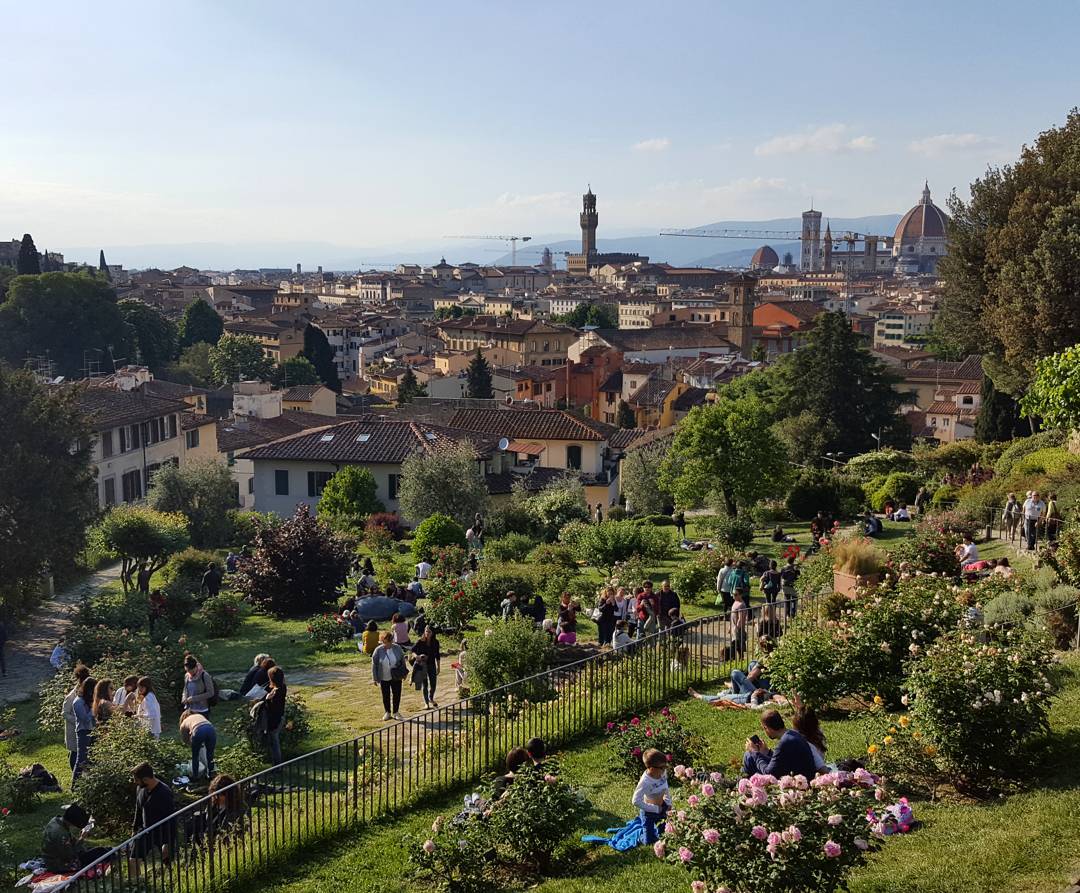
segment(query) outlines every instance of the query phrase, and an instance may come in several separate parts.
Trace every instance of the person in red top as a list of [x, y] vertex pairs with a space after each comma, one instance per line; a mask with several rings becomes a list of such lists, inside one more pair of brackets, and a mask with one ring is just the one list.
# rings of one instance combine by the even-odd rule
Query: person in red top
[[654, 592], [652, 580], [646, 580], [636, 598], [636, 610], [638, 621], [638, 638], [653, 634], [659, 630], [660, 603], [659, 596]]

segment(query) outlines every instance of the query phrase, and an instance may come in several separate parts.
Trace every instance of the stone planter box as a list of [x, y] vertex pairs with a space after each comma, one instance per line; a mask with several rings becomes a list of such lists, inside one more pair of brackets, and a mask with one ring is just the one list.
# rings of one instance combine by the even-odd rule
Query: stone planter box
[[834, 571], [834, 590], [838, 593], [850, 598], [854, 597], [857, 587], [861, 583], [864, 585], [876, 585], [881, 582], [881, 574], [861, 575], [854, 575], [838, 571]]

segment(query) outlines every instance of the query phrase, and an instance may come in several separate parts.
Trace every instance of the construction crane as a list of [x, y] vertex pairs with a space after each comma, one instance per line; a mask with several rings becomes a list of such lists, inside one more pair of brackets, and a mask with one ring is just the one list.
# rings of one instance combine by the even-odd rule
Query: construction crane
[[446, 238], [472, 240], [496, 240], [506, 242], [510, 244], [512, 257], [512, 264], [516, 266], [517, 246], [518, 241], [527, 242], [531, 240], [532, 236], [498, 236], [490, 235], [472, 236], [452, 235], [443, 237]]

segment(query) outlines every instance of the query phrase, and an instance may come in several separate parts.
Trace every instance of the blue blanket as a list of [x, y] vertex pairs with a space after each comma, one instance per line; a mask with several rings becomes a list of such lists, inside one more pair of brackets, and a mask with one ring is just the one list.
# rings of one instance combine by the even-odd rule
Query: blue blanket
[[597, 835], [586, 835], [582, 837], [582, 842], [594, 842], [606, 844], [618, 852], [624, 852], [635, 848], [645, 842], [645, 830], [640, 816], [634, 818], [621, 828], [607, 828], [608, 837]]

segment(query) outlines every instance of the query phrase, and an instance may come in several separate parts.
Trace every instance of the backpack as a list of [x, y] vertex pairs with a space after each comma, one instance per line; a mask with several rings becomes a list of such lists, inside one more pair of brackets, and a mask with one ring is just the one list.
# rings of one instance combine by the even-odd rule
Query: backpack
[[[219, 703], [219, 698], [217, 692], [216, 684], [211, 676], [204, 670], [201, 677], [203, 682], [204, 691], [208, 692], [210, 696], [207, 702], [207, 707], [216, 707]], [[206, 679], [209, 679], [209, 683], [207, 683]]]
[[20, 779], [26, 779], [32, 784], [33, 790], [43, 793], [60, 792], [60, 787], [56, 777], [51, 773], [40, 763], [35, 763], [20, 770], [19, 775]]
[[254, 702], [249, 709], [249, 716], [251, 720], [251, 732], [254, 736], [261, 737], [268, 734], [268, 712], [266, 708], [266, 703], [264, 698]]
[[770, 595], [778, 593], [780, 589], [780, 574], [776, 571], [770, 570], [761, 575], [761, 588], [763, 592]]

